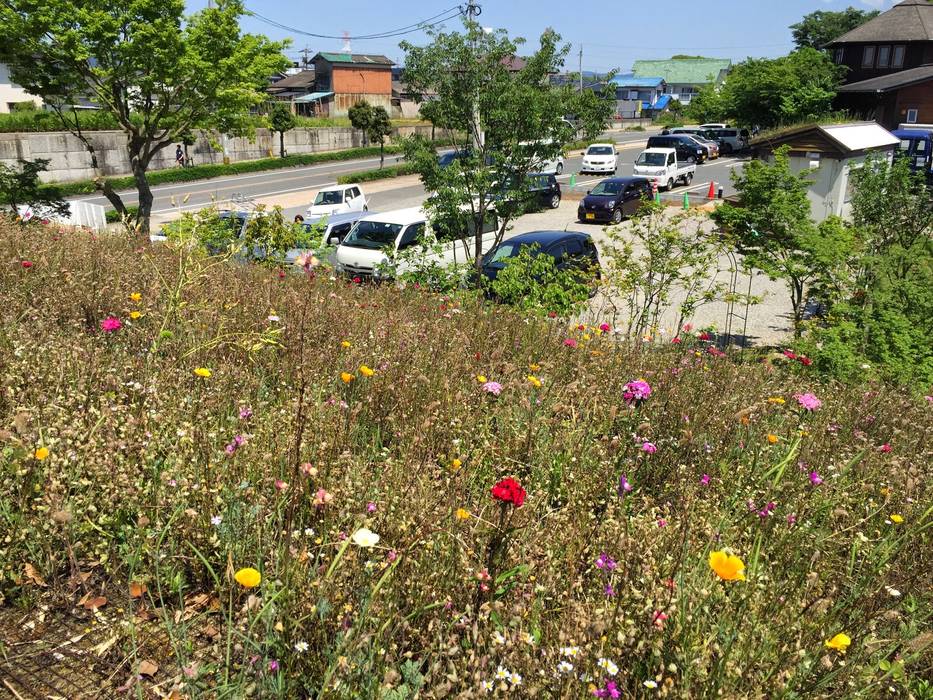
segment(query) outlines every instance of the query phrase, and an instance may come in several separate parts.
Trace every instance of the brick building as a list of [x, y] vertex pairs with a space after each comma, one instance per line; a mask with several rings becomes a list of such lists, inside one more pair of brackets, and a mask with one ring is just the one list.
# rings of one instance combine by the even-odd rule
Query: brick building
[[393, 62], [386, 56], [343, 53], [322, 53], [317, 54], [312, 60], [315, 76], [315, 91], [313, 95], [316, 105], [315, 112], [323, 116], [346, 116], [350, 107], [360, 101], [365, 101], [374, 106], [383, 106], [391, 115], [392, 101], [392, 70]]

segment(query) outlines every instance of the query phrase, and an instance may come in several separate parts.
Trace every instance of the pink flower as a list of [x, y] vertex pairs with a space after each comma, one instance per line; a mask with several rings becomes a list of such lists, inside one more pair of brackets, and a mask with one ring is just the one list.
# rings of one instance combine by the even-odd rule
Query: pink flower
[[792, 513], [786, 516], [786, 520], [788, 525], [794, 525], [796, 522], [796, 515]]
[[27, 260], [23, 260], [21, 263], [23, 269], [30, 269], [35, 264], [32, 262]]
[[372, 513], [376, 511], [377, 509], [376, 503], [372, 502], [369, 502], [366, 507], [366, 509], [368, 513]]
[[239, 410], [239, 416], [241, 420], [247, 420], [252, 417], [253, 413], [252, 409], [244, 406]]
[[654, 454], [657, 450], [656, 444], [649, 442], [644, 442], [642, 445], [641, 450], [649, 454]]
[[668, 523], [667, 520], [662, 518], [663, 519], [658, 519], [657, 524], [659, 528], [661, 528], [666, 527]]
[[482, 389], [486, 392], [498, 396], [501, 394], [503, 388], [501, 383], [493, 381], [487, 381], [482, 385]]
[[99, 323], [101, 328], [104, 332], [114, 332], [118, 330], [122, 327], [121, 321], [117, 318], [113, 316], [109, 316]]
[[394, 562], [397, 558], [398, 554], [396, 550], [393, 549], [388, 552], [386, 557], [388, 562], [390, 563]]
[[680, 344], [682, 341], [680, 337], [673, 337], [671, 341], [672, 344]]
[[811, 471], [809, 474], [809, 479], [812, 485], [817, 486], [823, 483], [822, 477], [815, 471]]
[[784, 356], [791, 360], [793, 360], [797, 359], [797, 355], [792, 351], [789, 349], [785, 349], [783, 352]]
[[703, 474], [700, 480], [701, 485], [706, 486], [710, 485], [711, 477], [707, 474]]
[[625, 384], [623, 388], [623, 398], [628, 404], [639, 403], [649, 397], [653, 391], [651, 387], [645, 380], [634, 380]]
[[633, 488], [631, 484], [628, 481], [626, 475], [620, 475], [617, 492], [620, 498], [624, 498], [625, 494], [631, 492]]
[[703, 341], [707, 341], [711, 340], [711, 338], [710, 334], [706, 332], [702, 332], [698, 337], [699, 340]]
[[883, 453], [887, 453], [891, 452], [893, 448], [892, 447], [889, 443], [885, 443], [879, 447], [879, 451]]
[[814, 411], [819, 409], [822, 405], [822, 401], [817, 398], [813, 393], [805, 393], [803, 394], [795, 394], [794, 397], [798, 402], [801, 407], [808, 411]]
[[576, 340], [572, 338], [568, 338], [563, 341], [564, 346], [571, 348], [576, 348], [578, 344]]
[[275, 488], [279, 491], [284, 491], [288, 486], [287, 482], [280, 479], [276, 479], [274, 483]]
[[269, 663], [268, 667], [270, 672], [274, 673], [278, 671], [279, 669], [279, 665], [278, 661], [273, 659]]
[[615, 569], [617, 565], [615, 561], [605, 553], [601, 553], [595, 562], [595, 566], [599, 569], [611, 570]]
[[607, 323], [602, 323], [599, 327], [600, 331], [604, 332], [602, 333], [607, 333], [611, 330], [611, 326]]
[[667, 614], [661, 611], [654, 611], [652, 618], [652, 624], [657, 627], [662, 628], [664, 623], [669, 617]]
[[690, 333], [693, 329], [693, 328], [692, 324], [688, 323], [684, 325], [682, 330], [686, 333]]

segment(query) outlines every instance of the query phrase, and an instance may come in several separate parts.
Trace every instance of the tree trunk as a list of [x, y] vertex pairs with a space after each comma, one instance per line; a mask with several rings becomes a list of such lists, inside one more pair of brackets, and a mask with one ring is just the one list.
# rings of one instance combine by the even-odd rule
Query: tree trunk
[[280, 156], [281, 158], [285, 158], [284, 140], [284, 131], [280, 131], [279, 133], [280, 139]]
[[139, 236], [148, 242], [150, 230], [150, 217], [154, 198], [148, 182], [146, 174], [148, 163], [138, 157], [131, 158], [133, 175], [138, 195], [138, 210], [136, 231]]
[[383, 168], [384, 162], [384, 140], [380, 142], [380, 170]]
[[802, 323], [804, 299], [804, 285], [802, 281], [791, 278], [791, 299], [793, 311], [794, 336], [799, 339], [802, 333]]

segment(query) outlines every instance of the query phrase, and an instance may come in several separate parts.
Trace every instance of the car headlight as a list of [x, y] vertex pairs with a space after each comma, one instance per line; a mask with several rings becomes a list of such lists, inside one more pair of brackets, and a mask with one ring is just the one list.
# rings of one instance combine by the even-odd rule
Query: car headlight
[[610, 209], [612, 209], [614, 206], [614, 202], [610, 201], [609, 201], [605, 203], [605, 208]]

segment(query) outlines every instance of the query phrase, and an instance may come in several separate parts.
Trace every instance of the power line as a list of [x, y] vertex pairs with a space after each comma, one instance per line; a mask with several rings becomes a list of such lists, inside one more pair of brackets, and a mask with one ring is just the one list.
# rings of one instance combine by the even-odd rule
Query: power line
[[381, 39], [417, 32], [441, 24], [464, 13], [459, 5], [413, 24], [387, 31], [373, 34], [353, 36], [319, 34], [310, 32], [284, 24], [266, 17], [253, 10], [247, 9], [245, 13], [272, 26], [292, 33], [319, 39], [351, 40], [350, 41]]

